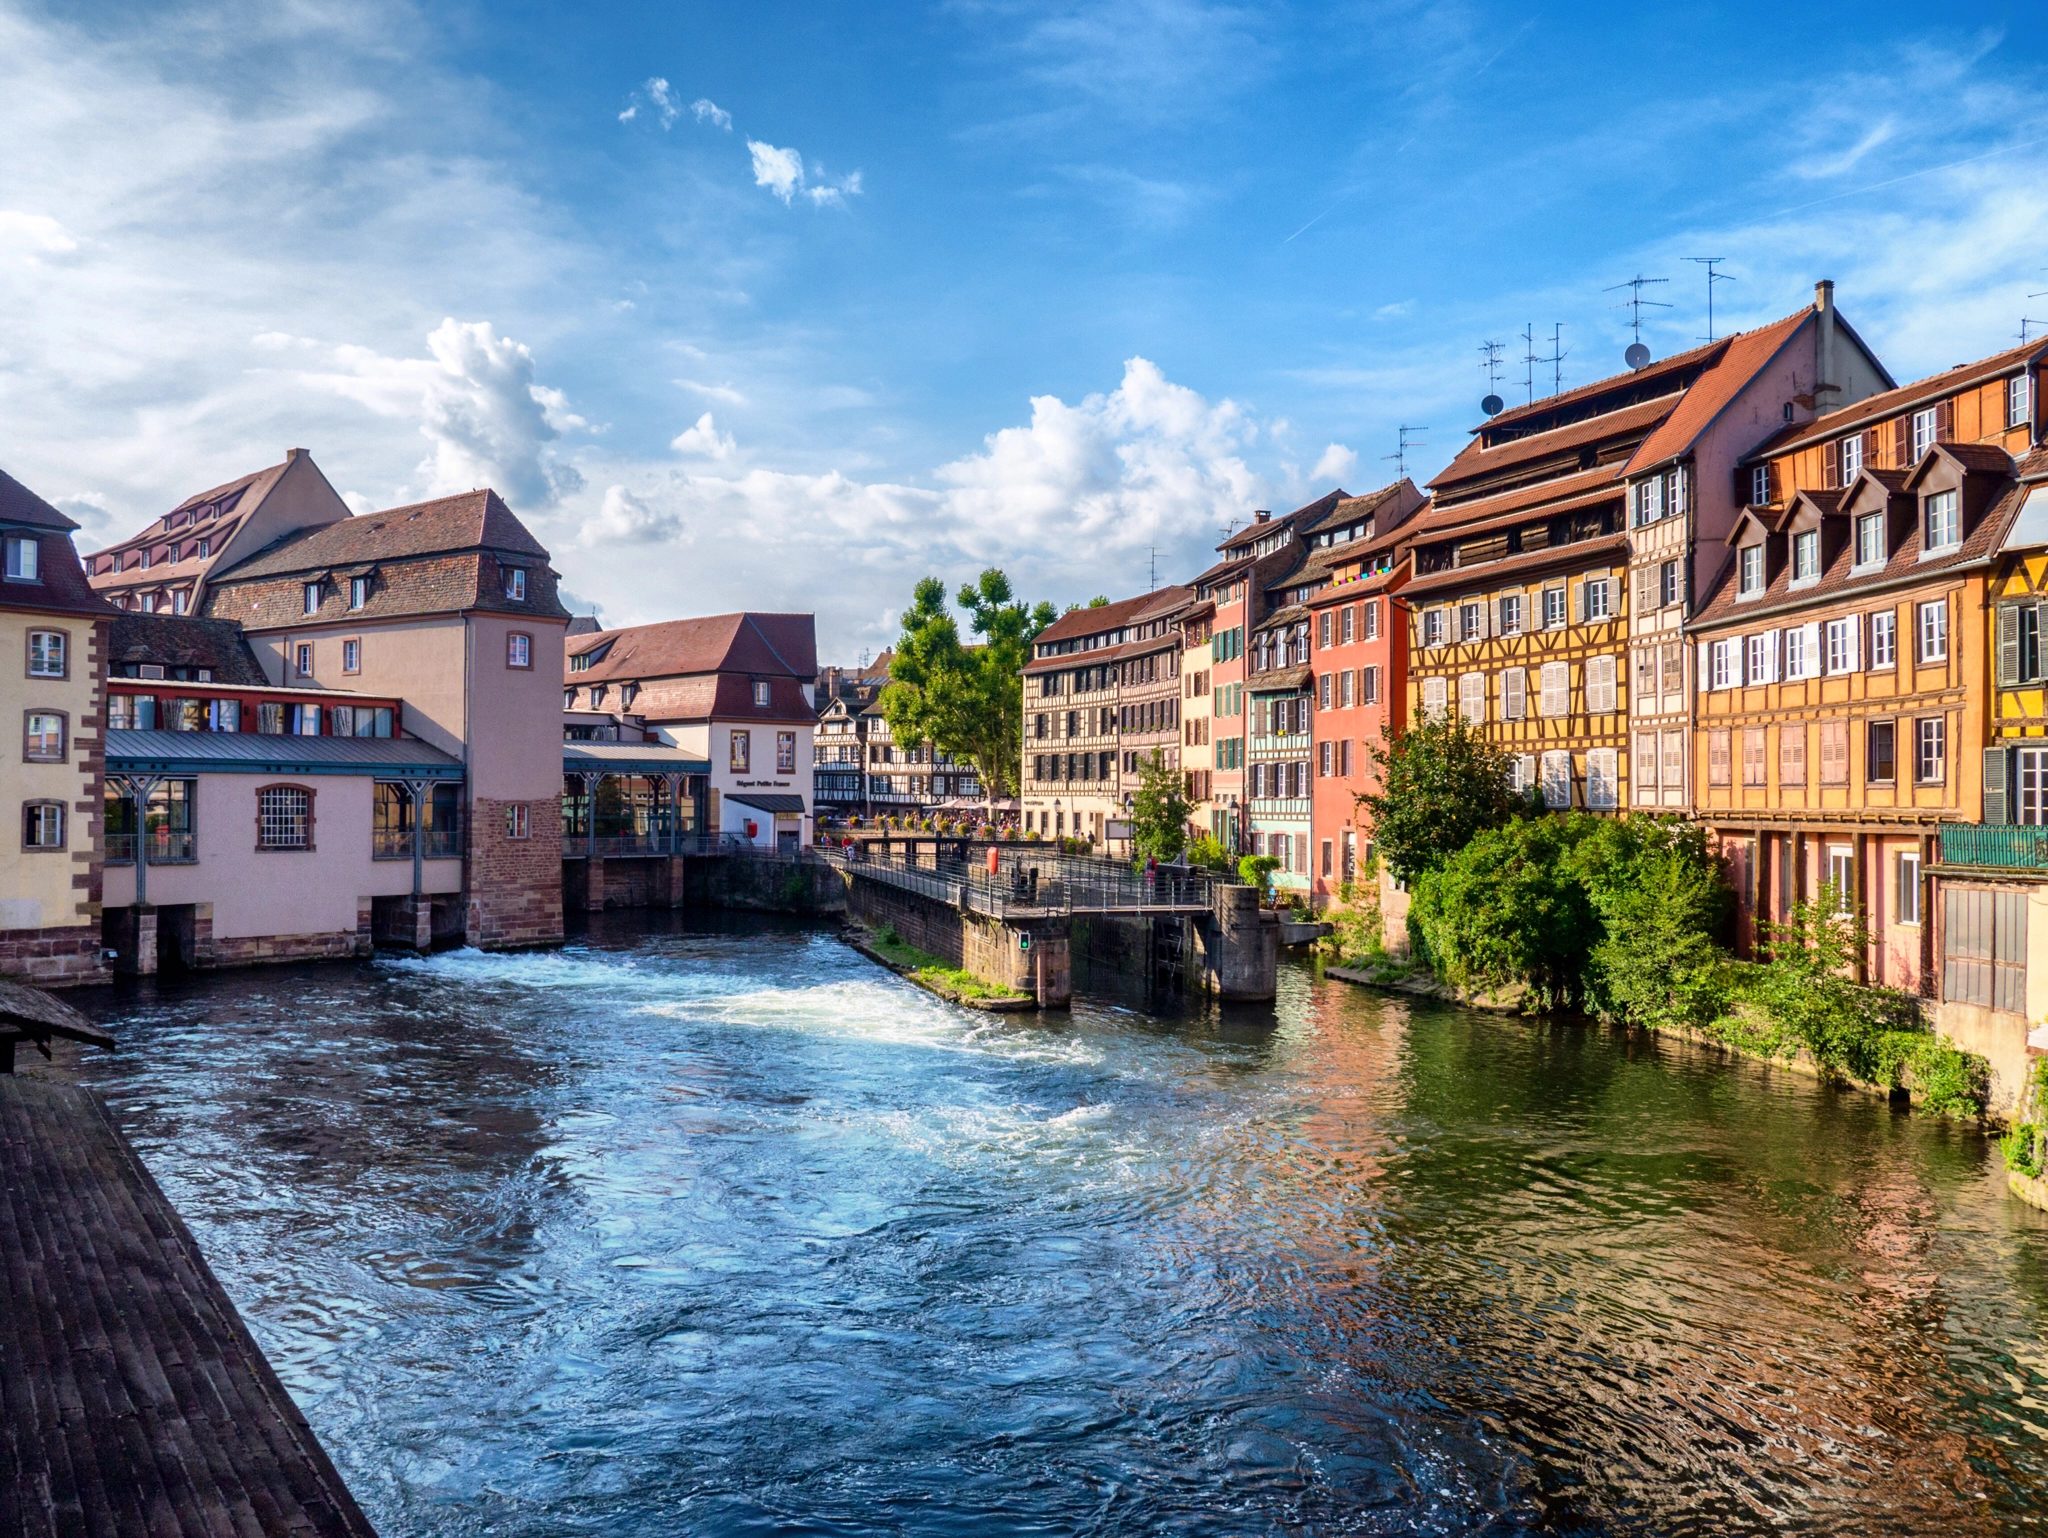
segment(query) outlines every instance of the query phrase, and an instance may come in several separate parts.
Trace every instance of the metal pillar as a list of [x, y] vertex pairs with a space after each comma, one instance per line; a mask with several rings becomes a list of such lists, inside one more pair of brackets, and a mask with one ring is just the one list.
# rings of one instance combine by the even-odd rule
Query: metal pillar
[[416, 905], [423, 892], [424, 839], [426, 816], [430, 804], [431, 788], [434, 782], [426, 779], [415, 779], [402, 782], [411, 798], [414, 824], [412, 842], [413, 868], [412, 895]]
[[114, 783], [127, 791], [135, 807], [135, 907], [141, 908], [147, 905], [146, 885], [147, 847], [146, 809], [154, 791], [167, 777], [159, 775], [124, 775], [112, 777]]

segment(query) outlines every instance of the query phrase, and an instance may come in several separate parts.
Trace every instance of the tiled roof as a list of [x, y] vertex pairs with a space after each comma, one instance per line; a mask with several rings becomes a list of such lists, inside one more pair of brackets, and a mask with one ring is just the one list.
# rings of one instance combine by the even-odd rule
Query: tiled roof
[[14, 478], [0, 470], [0, 523], [34, 526], [70, 532], [80, 526]]
[[1251, 627], [1254, 633], [1305, 620], [1309, 617], [1306, 603], [1295, 603], [1275, 610]]
[[1635, 474], [1683, 455], [1741, 392], [1816, 313], [1809, 306], [1773, 324], [1728, 338], [1726, 349], [1686, 391], [1678, 406], [1637, 450], [1623, 473]]
[[572, 685], [632, 679], [645, 685], [651, 680], [728, 672], [740, 675], [795, 678], [813, 684], [818, 674], [814, 615], [742, 612], [635, 626], [571, 639], [567, 656], [576, 657], [605, 647], [604, 655], [584, 670], [564, 674]]
[[1574, 409], [1607, 393], [1624, 390], [1634, 391], [1668, 380], [1672, 392], [1684, 388], [1679, 377], [1695, 367], [1705, 367], [1733, 338], [1722, 338], [1651, 362], [1642, 369], [1618, 374], [1518, 407], [1507, 408], [1474, 431], [1482, 432]]
[[1627, 534], [1619, 534], [1528, 552], [1472, 567], [1458, 568], [1414, 578], [1402, 590], [1404, 597], [1413, 598], [1450, 591], [1490, 587], [1516, 576], [1524, 576], [1559, 566], [1576, 566], [1595, 562], [1599, 557], [1625, 553], [1629, 544]]
[[501, 551], [545, 562], [549, 555], [493, 490], [484, 489], [423, 503], [350, 518], [294, 532], [228, 570], [215, 573], [215, 582], [244, 581], [263, 577], [331, 571], [401, 558], [475, 550]]
[[[504, 564], [495, 553], [471, 551], [399, 558], [360, 565], [323, 568], [335, 578], [323, 584], [320, 610], [313, 616], [304, 613], [303, 590], [312, 571], [296, 570], [268, 577], [248, 578], [246, 565], [214, 578], [203, 604], [207, 617], [237, 621], [250, 631], [478, 610], [550, 620], [568, 618], [557, 597], [555, 577], [544, 558], [518, 564], [527, 573], [524, 599], [509, 598], [504, 591]], [[349, 575], [353, 572], [370, 576], [367, 604], [360, 610], [349, 609]]]
[[[1816, 444], [1942, 398], [2048, 358], [2048, 339], [2036, 339], [1968, 364], [1961, 365], [1862, 400], [1786, 431], [1767, 443], [1771, 453], [1783, 453]], [[1745, 464], [1762, 456], [1761, 448], [1745, 458]]]
[[1290, 668], [1270, 670], [1250, 675], [1246, 685], [1248, 691], [1254, 693], [1276, 692], [1296, 690], [1306, 686], [1313, 681], [1313, 668], [1304, 665]]
[[[1676, 409], [1683, 397], [1676, 392], [1490, 447], [1475, 438], [1429, 485], [1436, 491], [1440, 505], [1445, 494], [1509, 470], [1613, 438], [1623, 438], [1638, 431], [1646, 435]], [[1609, 473], [1619, 475], [1623, 466], [1616, 462]]]
[[119, 611], [112, 620], [108, 656], [111, 663], [132, 662], [209, 668], [216, 683], [261, 686], [268, 681], [242, 634], [240, 626], [229, 621], [198, 617]]
[[1606, 465], [1554, 478], [1444, 508], [1431, 505], [1404, 526], [1410, 539], [1421, 540], [1445, 531], [1470, 532], [1474, 520], [1488, 520], [1526, 509], [1538, 508], [1558, 498], [1570, 498], [1589, 492], [1621, 493], [1615, 466]]
[[1148, 606], [1156, 595], [1150, 593], [1101, 605], [1074, 609], [1064, 614], [1035, 638], [1034, 644], [1059, 641], [1096, 634], [1123, 627]]
[[1287, 514], [1251, 524], [1229, 536], [1218, 549], [1226, 553], [1235, 551], [1241, 559], [1261, 539], [1290, 526], [1308, 527], [1316, 524], [1340, 503], [1352, 499], [1340, 487]]
[[[1737, 563], [1731, 550], [1691, 628], [1703, 630], [1735, 626], [1761, 616], [1799, 611], [1863, 591], [1937, 578], [1989, 559], [1999, 548], [2026, 495], [2025, 479], [2048, 472], [2048, 450], [2036, 450], [2017, 466], [2000, 451], [2010, 477], [1958, 547], [1952, 551], [1921, 560], [1923, 530], [1918, 518], [1885, 565], [1877, 571], [1851, 575], [1855, 559], [1854, 540], [1844, 540], [1817, 583], [1792, 591], [1789, 561], [1782, 561], [1760, 597], [1737, 599], [1735, 576]], [[1863, 477], [1880, 483], [1892, 494], [1900, 491], [1905, 477], [1903, 472], [1865, 471]]]

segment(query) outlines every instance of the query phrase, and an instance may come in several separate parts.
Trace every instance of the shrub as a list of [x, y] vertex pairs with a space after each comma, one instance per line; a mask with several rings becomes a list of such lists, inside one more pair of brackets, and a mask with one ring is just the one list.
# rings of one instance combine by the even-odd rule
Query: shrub
[[1357, 805], [1369, 815], [1377, 849], [1397, 875], [1408, 881], [1447, 862], [1484, 830], [1504, 824], [1529, 804], [1510, 788], [1510, 762], [1505, 752], [1486, 738], [1485, 733], [1453, 712], [1422, 720], [1409, 729], [1396, 732], [1391, 722], [1383, 728], [1381, 743], [1368, 745], [1371, 775], [1380, 788], [1357, 797]]
[[1279, 860], [1271, 856], [1246, 855], [1239, 859], [1237, 869], [1242, 882], [1258, 890], [1261, 903], [1271, 899], [1270, 877], [1279, 867]]
[[1233, 867], [1229, 856], [1219, 841], [1209, 834], [1202, 834], [1190, 842], [1185, 850], [1189, 866], [1225, 873], [1229, 872]]
[[1582, 999], [1587, 957], [1600, 932], [1592, 898], [1565, 858], [1591, 818], [1521, 818], [1482, 832], [1438, 869], [1423, 872], [1415, 884], [1409, 922], [1426, 956], [1444, 979], [1464, 991], [1494, 990], [1515, 983], [1527, 984], [1537, 1004], [1558, 1009]]

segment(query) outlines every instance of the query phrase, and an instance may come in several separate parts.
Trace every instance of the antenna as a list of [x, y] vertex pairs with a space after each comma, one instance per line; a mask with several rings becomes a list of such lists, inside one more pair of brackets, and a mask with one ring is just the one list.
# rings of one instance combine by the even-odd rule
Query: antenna
[[1504, 342], [1489, 340], [1482, 343], [1479, 349], [1485, 357], [1480, 367], [1488, 373], [1488, 392], [1481, 404], [1482, 411], [1489, 417], [1497, 415], [1505, 406], [1498, 392], [1498, 383], [1503, 363]]
[[1734, 281], [1733, 276], [1716, 272], [1715, 265], [1726, 260], [1726, 257], [1687, 257], [1683, 260], [1705, 265], [1707, 277], [1707, 309], [1708, 333], [1702, 340], [1709, 342], [1714, 341], [1713, 294], [1714, 285], [1721, 281]]
[[2030, 340], [2028, 333], [2029, 326], [2048, 326], [2048, 321], [2021, 317], [2021, 329], [2019, 335], [2019, 341], [2023, 345]]
[[1562, 322], [1554, 323], [1553, 344], [1553, 352], [1548, 358], [1536, 360], [1550, 363], [1553, 368], [1553, 394], [1561, 393], [1561, 364], [1564, 358], [1570, 354], [1561, 347]]
[[1427, 446], [1426, 442], [1410, 439], [1410, 434], [1430, 430], [1426, 427], [1413, 427], [1403, 424], [1398, 428], [1399, 444], [1396, 455], [1382, 456], [1382, 459], [1396, 461], [1397, 474], [1405, 478], [1406, 474], [1406, 453], [1409, 448]]
[[1150, 571], [1148, 592], [1157, 592], [1156, 571], [1156, 558], [1157, 550], [1156, 546], [1147, 546], [1150, 560]]
[[1525, 344], [1525, 363], [1526, 377], [1525, 381], [1529, 405], [1534, 403], [1534, 367], [1538, 360], [1533, 347], [1533, 322], [1528, 322], [1522, 337]]
[[1671, 308], [1669, 303], [1642, 298], [1642, 290], [1646, 285], [1669, 282], [1663, 278], [1648, 278], [1640, 275], [1604, 290], [1614, 292], [1625, 288], [1631, 290], [1631, 298], [1614, 308], [1630, 308], [1632, 315], [1633, 341], [1625, 354], [1625, 360], [1632, 369], [1642, 368], [1649, 361], [1650, 353], [1640, 339], [1641, 309], [1646, 305], [1654, 307]]

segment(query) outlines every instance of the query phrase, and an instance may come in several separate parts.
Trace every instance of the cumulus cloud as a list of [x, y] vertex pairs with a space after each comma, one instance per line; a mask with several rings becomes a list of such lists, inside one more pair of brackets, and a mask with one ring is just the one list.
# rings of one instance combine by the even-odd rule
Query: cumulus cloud
[[536, 384], [534, 358], [526, 346], [496, 334], [489, 322], [462, 323], [447, 317], [427, 338], [429, 358], [391, 358], [360, 346], [346, 345], [335, 349], [336, 371], [304, 376], [386, 417], [413, 418], [432, 447], [418, 468], [430, 497], [490, 485], [512, 501], [545, 506], [581, 487], [580, 473], [548, 449], [564, 430], [583, 425], [560, 392]]
[[636, 118], [642, 105], [648, 105], [657, 116], [663, 129], [670, 128], [682, 110], [679, 99], [665, 78], [653, 77], [646, 81], [643, 88], [645, 94], [635, 93], [628, 107], [618, 115], [620, 122], [630, 122]]
[[756, 185], [767, 188], [788, 205], [800, 194], [817, 206], [844, 206], [846, 197], [862, 192], [862, 173], [857, 170], [834, 183], [825, 174], [822, 166], [813, 166], [808, 172], [800, 152], [794, 148], [780, 148], [751, 138], [748, 142]]
[[79, 240], [56, 219], [47, 215], [0, 208], [0, 256], [32, 261], [43, 258], [73, 254], [79, 249]]
[[1351, 475], [1359, 462], [1356, 452], [1343, 445], [1334, 442], [1329, 444], [1311, 472], [1311, 479], [1317, 481], [1327, 480], [1340, 483]]
[[606, 487], [598, 512], [585, 525], [579, 541], [587, 546], [609, 544], [687, 543], [688, 531], [679, 511], [672, 507], [657, 509], [619, 483]]
[[699, 123], [709, 122], [724, 132], [732, 132], [732, 118], [730, 113], [720, 108], [707, 98], [700, 97], [692, 103], [691, 109]]
[[672, 440], [671, 449], [687, 455], [723, 460], [733, 458], [737, 452], [734, 438], [728, 433], [722, 433], [717, 430], [712, 413], [706, 411], [695, 424]]

